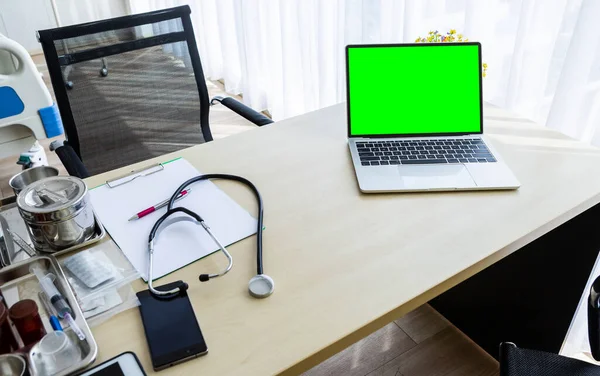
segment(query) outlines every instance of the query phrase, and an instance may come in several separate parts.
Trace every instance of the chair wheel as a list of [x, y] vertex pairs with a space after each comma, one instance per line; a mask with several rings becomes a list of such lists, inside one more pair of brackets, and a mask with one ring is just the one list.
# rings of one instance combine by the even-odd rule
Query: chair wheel
[[67, 81], [65, 84], [66, 88], [70, 90], [72, 89], [74, 85], [72, 81]]
[[100, 70], [100, 74], [103, 78], [104, 77], [108, 76], [108, 70], [107, 68], [103, 68]]

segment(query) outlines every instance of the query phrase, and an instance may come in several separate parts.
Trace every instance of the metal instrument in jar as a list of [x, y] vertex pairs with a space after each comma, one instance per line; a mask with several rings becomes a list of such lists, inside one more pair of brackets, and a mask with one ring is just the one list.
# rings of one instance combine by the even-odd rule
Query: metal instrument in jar
[[18, 209], [26, 224], [31, 239], [36, 250], [44, 252], [55, 252], [84, 242], [94, 235], [95, 220], [87, 188], [85, 184], [81, 179], [70, 176], [57, 176], [43, 179], [29, 185], [18, 195], [17, 202]]

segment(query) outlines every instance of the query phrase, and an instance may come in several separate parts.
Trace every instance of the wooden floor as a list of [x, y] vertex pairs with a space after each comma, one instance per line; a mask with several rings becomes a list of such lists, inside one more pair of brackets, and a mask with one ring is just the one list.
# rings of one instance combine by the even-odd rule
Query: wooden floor
[[[431, 307], [426, 304], [402, 318], [393, 322], [305, 373], [306, 376], [342, 375], [347, 376], [359, 375], [380, 376], [442, 376], [499, 375], [498, 363], [447, 321]], [[211, 107], [210, 118], [211, 129], [215, 139], [253, 129], [255, 125], [238, 116], [220, 105]], [[0, 160], [0, 198], [12, 195], [12, 191], [8, 185], [9, 178], [20, 171], [20, 166], [16, 165], [17, 156]], [[56, 155], [47, 149], [51, 140], [40, 141], [46, 148], [49, 163], [66, 173]], [[33, 57], [53, 95], [43, 57], [39, 55]], [[208, 81], [209, 95], [225, 95], [221, 84]]]
[[303, 375], [308, 376], [342, 375], [347, 376], [465, 376], [475, 375], [490, 376], [499, 374], [497, 362], [445, 319], [430, 306], [426, 304], [402, 318], [393, 322], [307, 372]]

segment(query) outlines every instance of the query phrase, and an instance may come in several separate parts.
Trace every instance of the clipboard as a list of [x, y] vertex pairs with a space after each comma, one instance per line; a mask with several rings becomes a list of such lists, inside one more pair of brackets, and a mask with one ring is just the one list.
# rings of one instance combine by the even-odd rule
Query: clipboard
[[164, 162], [157, 163], [138, 169], [136, 169], [112, 179], [106, 180], [103, 184], [89, 189], [94, 189], [104, 185], [108, 186], [110, 188], [114, 188], [119, 186], [133, 181], [141, 177], [147, 176], [163, 171], [166, 164], [179, 160], [182, 157], [178, 157]]
[[164, 170], [164, 166], [162, 163], [158, 163], [144, 168], [143, 169], [133, 170], [130, 172], [113, 179], [105, 181], [105, 184], [110, 188], [114, 188], [120, 185], [126, 184], [138, 178], [150, 175]]
[[[162, 163], [131, 171], [90, 190], [91, 201], [97, 216], [113, 239], [143, 278], [147, 280], [148, 254], [148, 235], [156, 220], [166, 211], [166, 207], [138, 220], [127, 221], [132, 215], [152, 205], [169, 198], [181, 184], [191, 178], [201, 173], [182, 157]], [[256, 233], [257, 220], [211, 181], [203, 181], [194, 184], [193, 191], [175, 205], [186, 207], [202, 216], [219, 239], [227, 246]], [[176, 223], [160, 229], [161, 235], [155, 243], [154, 272], [155, 278], [159, 278], [219, 250], [205, 231], [200, 231], [196, 222], [184, 214], [178, 213], [168, 220]]]

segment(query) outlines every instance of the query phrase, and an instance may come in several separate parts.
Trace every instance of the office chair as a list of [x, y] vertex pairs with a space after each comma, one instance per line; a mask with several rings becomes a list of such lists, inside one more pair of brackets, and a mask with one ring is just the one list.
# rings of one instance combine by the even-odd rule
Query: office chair
[[191, 22], [189, 5], [174, 8], [40, 31], [38, 37], [43, 49], [51, 80], [62, 119], [67, 140], [58, 154], [70, 174], [81, 177], [93, 175], [212, 140], [208, 117], [210, 104], [220, 103], [259, 126], [273, 122], [269, 118], [230, 98], [215, 97], [210, 101]]
[[[500, 354], [499, 358], [500, 368], [500, 376], [536, 376], [540, 375], [549, 376], [600, 376], [600, 367], [580, 360], [562, 356], [557, 354], [534, 350], [518, 348], [514, 343], [505, 342], [500, 345]], [[600, 277], [598, 277], [592, 285], [588, 301], [588, 334], [592, 355], [596, 360], [600, 361]]]

